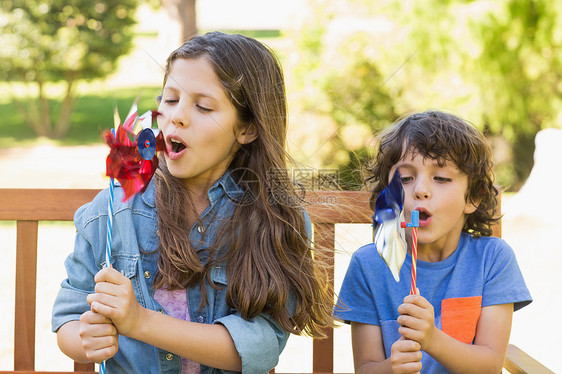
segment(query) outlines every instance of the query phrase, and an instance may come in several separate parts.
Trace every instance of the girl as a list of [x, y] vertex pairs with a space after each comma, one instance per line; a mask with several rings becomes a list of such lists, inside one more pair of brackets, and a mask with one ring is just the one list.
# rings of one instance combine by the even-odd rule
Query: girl
[[400, 282], [396, 282], [374, 244], [365, 245], [354, 253], [340, 292], [342, 307], [335, 310], [339, 318], [351, 323], [352, 340], [355, 369], [358, 373], [486, 373], [500, 373], [508, 345], [513, 311], [530, 304], [531, 299], [511, 247], [501, 239], [491, 237], [498, 192], [493, 183], [491, 151], [483, 135], [460, 118], [446, 113], [431, 111], [406, 117], [385, 131], [380, 138], [379, 148], [368, 181], [373, 184], [371, 207], [397, 170], [404, 189], [404, 216], [410, 218], [412, 209], [419, 211], [417, 278], [418, 293], [409, 296], [412, 258], [408, 253], [400, 271]]
[[193, 39], [172, 53], [168, 58], [159, 105], [158, 125], [165, 138], [166, 154], [146, 191], [123, 203], [117, 187], [115, 200], [111, 267], [103, 267], [106, 230], [107, 191], [101, 192], [94, 200], [77, 211], [74, 221], [78, 231], [74, 250], [65, 263], [68, 275], [55, 302], [52, 324], [62, 351], [78, 362], [106, 362], [108, 373], [214, 373], [232, 371], [263, 373], [274, 367], [290, 333], [322, 337], [322, 328], [332, 325], [331, 314], [333, 295], [318, 252], [312, 255], [309, 218], [301, 207], [287, 203], [298, 201], [286, 171], [286, 102], [283, 77], [278, 61], [267, 47], [248, 37], [213, 32]]

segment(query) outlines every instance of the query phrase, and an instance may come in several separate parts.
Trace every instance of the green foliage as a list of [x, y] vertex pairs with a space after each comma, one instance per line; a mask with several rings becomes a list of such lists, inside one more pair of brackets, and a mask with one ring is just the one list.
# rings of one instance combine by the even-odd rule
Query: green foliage
[[[132, 34], [131, 27], [135, 22], [133, 15], [136, 10], [138, 0], [50, 0], [4, 0], [0, 6], [0, 79], [4, 81], [22, 81], [37, 86], [37, 98], [18, 105], [27, 123], [31, 125], [36, 134], [57, 138], [64, 136], [68, 130], [70, 117], [76, 98], [75, 87], [77, 80], [104, 77], [116, 69], [118, 57], [129, 52], [132, 46]], [[65, 82], [66, 88], [57, 120], [53, 121], [51, 117], [52, 111], [45, 91], [47, 82]]]
[[[306, 108], [317, 108], [315, 115], [327, 115], [338, 124], [338, 130], [319, 147], [332, 147], [331, 158], [324, 158], [324, 165], [346, 168], [360, 164], [360, 153], [348, 139], [359, 136], [358, 125], [375, 131], [394, 121], [396, 116], [429, 109], [436, 109], [452, 112], [472, 122], [489, 136], [503, 139], [496, 144], [508, 144], [508, 149], [493, 149], [499, 184], [516, 189], [524, 182], [533, 165], [534, 138], [537, 132], [546, 127], [560, 126], [562, 76], [562, 2], [546, 0], [453, 0], [434, 2], [391, 0], [381, 1], [351, 0], [347, 2], [336, 2], [340, 7], [330, 13], [317, 13], [309, 26], [322, 25], [319, 34], [305, 34], [297, 45], [308, 50], [298, 52], [303, 57], [312, 56], [311, 60], [304, 60], [295, 70], [304, 82], [312, 82], [319, 90], [315, 91], [308, 88], [307, 92], [320, 94], [308, 95]], [[314, 43], [306, 42], [312, 35]], [[382, 87], [379, 80], [384, 78]]]
[[562, 15], [559, 3], [547, 0], [512, 0], [496, 11], [488, 14], [480, 23], [473, 26], [482, 43], [482, 52], [477, 60], [480, 72], [478, 79], [487, 105], [483, 107], [483, 115], [492, 134], [501, 134], [513, 143], [513, 183], [518, 184], [528, 176], [533, 164], [534, 137], [538, 131], [555, 123], [558, 116], [560, 102], [558, 98], [562, 90], [562, 53], [559, 48], [562, 44], [560, 19]]
[[330, 114], [339, 126], [344, 126], [351, 123], [359, 123], [366, 127], [370, 132], [379, 131], [388, 124], [388, 120], [396, 117], [394, 110], [392, 97], [388, 94], [384, 86], [384, 78], [374, 62], [364, 59], [358, 58], [355, 64], [348, 69], [327, 77], [325, 84], [325, 91], [331, 105]]
[[[94, 144], [103, 142], [102, 135], [103, 131], [113, 126], [113, 108], [117, 108], [122, 121], [124, 120], [134, 100], [140, 95], [138, 105], [139, 111], [143, 113], [148, 110], [158, 108], [155, 99], [161, 91], [161, 87], [131, 87], [107, 91], [91, 90], [87, 93], [79, 97], [72, 115], [70, 127], [66, 137], [57, 141], [61, 146], [74, 145]], [[0, 115], [3, 119], [0, 123], [0, 148], [24, 146], [32, 144], [36, 141], [36, 137], [32, 130], [24, 124], [22, 115], [14, 110], [13, 104], [6, 100], [0, 100]], [[55, 100], [49, 100], [49, 104], [54, 108], [58, 107]], [[58, 115], [55, 109], [54, 116]]]
[[373, 134], [381, 130], [389, 123], [389, 119], [393, 120], [396, 116], [392, 97], [387, 92], [384, 86], [384, 78], [377, 68], [376, 64], [359, 56], [354, 65], [347, 69], [327, 77], [325, 84], [325, 92], [330, 104], [330, 114], [337, 124], [337, 129], [333, 137], [332, 146], [338, 149], [347, 151], [347, 163], [339, 166], [340, 185], [343, 189], [350, 190], [361, 189], [363, 176], [360, 170], [372, 155], [372, 146]]
[[66, 80], [71, 76], [82, 79], [89, 79], [103, 77], [115, 70], [118, 57], [128, 52], [132, 46], [132, 36], [130, 28], [135, 22], [131, 14], [136, 10], [137, 0], [76, 0], [72, 1], [58, 0], [51, 1], [31, 0], [4, 0], [1, 6], [0, 39], [3, 47], [0, 51], [1, 80], [44, 81], [55, 81]]

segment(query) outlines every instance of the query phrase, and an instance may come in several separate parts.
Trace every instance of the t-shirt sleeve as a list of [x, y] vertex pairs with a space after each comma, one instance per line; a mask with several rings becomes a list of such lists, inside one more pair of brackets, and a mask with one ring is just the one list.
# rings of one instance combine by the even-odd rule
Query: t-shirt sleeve
[[485, 281], [482, 302], [482, 306], [496, 305], [501, 304], [514, 303], [514, 309], [515, 311], [531, 303], [532, 299], [529, 291], [526, 285], [522, 274], [517, 262], [515, 254], [512, 248], [504, 240], [497, 240], [497, 250], [490, 255], [494, 256], [490, 259]]
[[357, 322], [375, 325], [380, 325], [379, 316], [375, 305], [374, 296], [372, 289], [374, 279], [364, 272], [364, 268], [361, 263], [361, 260], [356, 251], [351, 260], [344, 279], [339, 295], [338, 301], [334, 310], [334, 315], [347, 323], [353, 322]]

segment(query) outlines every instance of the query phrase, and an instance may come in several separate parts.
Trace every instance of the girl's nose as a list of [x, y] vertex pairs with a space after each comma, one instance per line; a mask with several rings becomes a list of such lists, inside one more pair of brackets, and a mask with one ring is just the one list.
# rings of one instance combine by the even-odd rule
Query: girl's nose
[[185, 127], [189, 125], [189, 122], [187, 112], [183, 106], [178, 104], [178, 105], [175, 109], [170, 118], [171, 122], [174, 126], [181, 127]]

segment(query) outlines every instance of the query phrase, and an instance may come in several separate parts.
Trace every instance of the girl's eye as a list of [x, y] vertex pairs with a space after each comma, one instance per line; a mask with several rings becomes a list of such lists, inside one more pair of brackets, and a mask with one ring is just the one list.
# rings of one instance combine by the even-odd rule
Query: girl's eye
[[207, 113], [212, 112], [212, 109], [206, 107], [199, 104], [197, 104], [196, 107], [201, 111]]
[[400, 179], [402, 184], [405, 184], [413, 180], [413, 177], [409, 176], [401, 176]]
[[163, 101], [164, 103], [169, 104], [177, 103], [179, 100], [171, 98], [165, 98]]
[[433, 178], [438, 182], [443, 183], [447, 182], [451, 182], [452, 180], [451, 178], [443, 177], [442, 177], [437, 176]]

